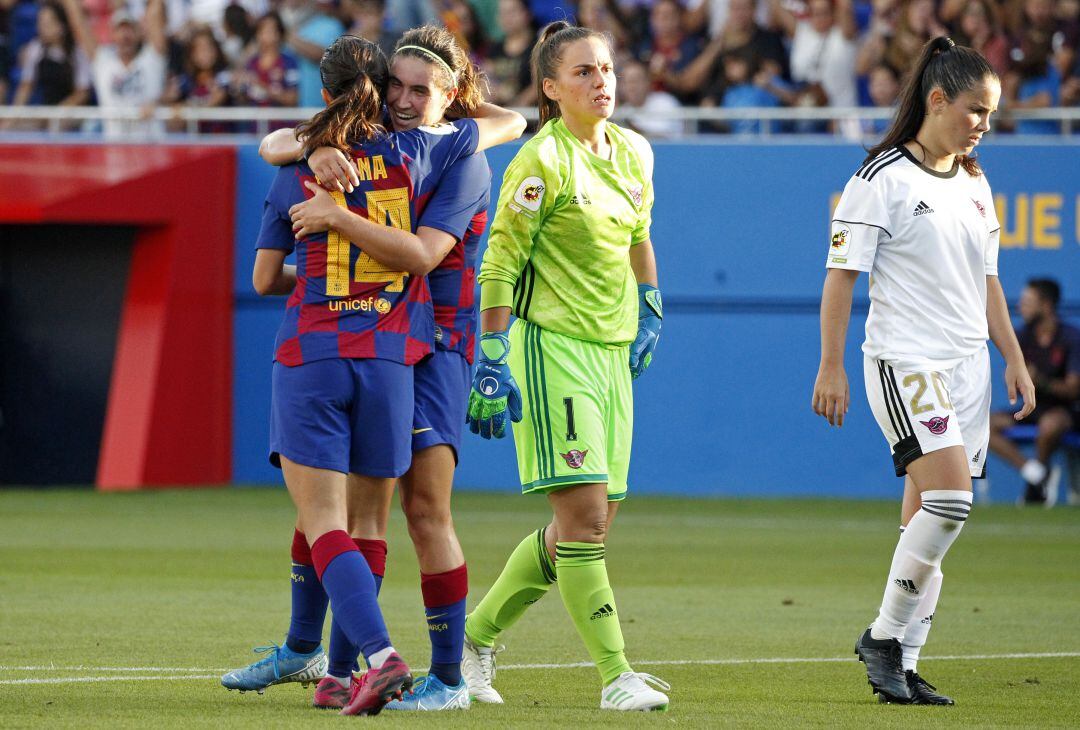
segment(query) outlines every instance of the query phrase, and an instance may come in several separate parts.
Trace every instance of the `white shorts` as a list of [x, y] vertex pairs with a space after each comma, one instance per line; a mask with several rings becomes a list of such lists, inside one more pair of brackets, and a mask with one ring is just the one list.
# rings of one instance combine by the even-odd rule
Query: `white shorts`
[[906, 466], [925, 454], [951, 446], [963, 446], [966, 450], [971, 476], [978, 479], [984, 477], [989, 437], [989, 415], [991, 394], [989, 353], [985, 346], [950, 369], [939, 371], [907, 371], [893, 368], [889, 363], [864, 356], [864, 378], [868, 400], [875, 417], [891, 449], [897, 477], [907, 474]]

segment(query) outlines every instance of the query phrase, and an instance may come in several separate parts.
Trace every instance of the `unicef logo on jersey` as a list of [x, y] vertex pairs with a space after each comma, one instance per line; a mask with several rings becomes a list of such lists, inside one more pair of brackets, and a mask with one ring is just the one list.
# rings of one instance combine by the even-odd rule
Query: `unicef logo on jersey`
[[489, 397], [493, 396], [499, 390], [499, 383], [494, 377], [486, 377], [480, 380], [479, 389], [482, 394]]

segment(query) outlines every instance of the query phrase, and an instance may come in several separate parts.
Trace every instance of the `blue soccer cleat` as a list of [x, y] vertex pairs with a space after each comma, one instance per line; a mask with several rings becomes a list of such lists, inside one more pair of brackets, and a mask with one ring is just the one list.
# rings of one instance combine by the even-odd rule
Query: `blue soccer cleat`
[[418, 678], [413, 686], [412, 690], [404, 694], [402, 699], [393, 701], [387, 704], [385, 709], [390, 710], [436, 711], [458, 709], [470, 709], [470, 699], [467, 686], [463, 680], [455, 686], [448, 686], [432, 674]]
[[241, 693], [252, 690], [262, 694], [267, 686], [298, 681], [304, 686], [320, 680], [325, 675], [328, 665], [327, 657], [321, 646], [307, 654], [296, 653], [285, 646], [274, 645], [254, 648], [254, 653], [269, 653], [266, 657], [243, 668], [233, 670], [223, 675], [221, 682], [224, 687], [230, 690], [239, 690]]

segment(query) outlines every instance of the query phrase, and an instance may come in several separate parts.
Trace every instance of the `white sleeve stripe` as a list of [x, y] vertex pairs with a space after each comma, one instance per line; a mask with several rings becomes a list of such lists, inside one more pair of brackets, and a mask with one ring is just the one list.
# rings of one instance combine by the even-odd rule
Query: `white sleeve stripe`
[[878, 225], [860, 221], [853, 221], [833, 218], [833, 222], [845, 223], [851, 225], [862, 225], [877, 228], [883, 231], [887, 235], [892, 238], [891, 233], [885, 228]]

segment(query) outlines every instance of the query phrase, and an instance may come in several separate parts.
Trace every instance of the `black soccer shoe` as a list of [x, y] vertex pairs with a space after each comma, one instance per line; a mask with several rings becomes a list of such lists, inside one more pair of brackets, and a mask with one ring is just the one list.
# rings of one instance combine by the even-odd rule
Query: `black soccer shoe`
[[902, 649], [898, 640], [891, 638], [883, 640], [873, 639], [869, 627], [857, 640], [854, 651], [865, 666], [869, 684], [882, 701], [900, 704], [910, 704], [913, 700], [913, 693], [902, 666]]
[[905, 673], [907, 681], [912, 693], [912, 704], [923, 705], [954, 705], [955, 701], [952, 698], [936, 693], [936, 687], [930, 684], [916, 672], [908, 669]]

